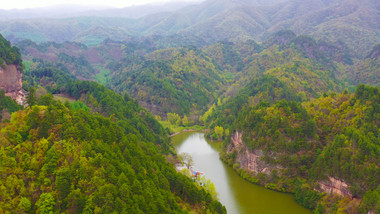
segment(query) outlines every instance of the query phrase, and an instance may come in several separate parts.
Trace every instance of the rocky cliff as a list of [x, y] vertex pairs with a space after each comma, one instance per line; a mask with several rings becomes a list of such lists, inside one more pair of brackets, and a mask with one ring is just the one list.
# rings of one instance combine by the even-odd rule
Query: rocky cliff
[[19, 71], [15, 65], [8, 65], [4, 67], [6, 68], [0, 67], [0, 90], [4, 88], [5, 94], [5, 95], [10, 97], [15, 100], [18, 104], [23, 105], [25, 102], [25, 93], [22, 88], [22, 73], [20, 70]]
[[243, 133], [241, 132], [236, 131], [231, 137], [232, 144], [229, 144], [228, 148], [227, 149], [227, 153], [237, 152], [236, 153], [236, 162], [239, 163], [241, 168], [255, 173], [255, 174], [260, 173], [264, 173], [268, 175], [271, 173], [272, 169], [276, 169], [280, 168], [277, 166], [273, 166], [265, 163], [265, 161], [261, 159], [264, 156], [262, 151], [260, 150], [249, 150], [245, 144], [243, 143], [242, 138]]
[[[238, 131], [236, 131], [231, 137], [231, 142], [227, 148], [227, 154], [231, 153], [236, 152], [235, 162], [240, 164], [240, 168], [246, 170], [255, 174], [260, 173], [264, 173], [268, 175], [275, 169], [279, 171], [284, 168], [278, 165], [274, 165], [268, 164], [263, 160], [264, 155], [262, 150], [254, 149], [249, 149], [244, 143], [242, 139], [243, 133]], [[325, 192], [331, 194], [337, 194], [342, 196], [352, 198], [352, 194], [349, 189], [349, 185], [343, 181], [329, 176], [329, 181], [323, 181], [319, 182], [319, 188], [314, 190], [321, 192]]]
[[320, 188], [321, 191], [332, 194], [337, 194], [345, 197], [346, 196], [350, 198], [352, 198], [352, 194], [348, 188], [349, 187], [347, 183], [338, 179], [332, 178], [334, 177], [329, 177], [329, 180], [327, 181], [323, 181], [319, 182]]

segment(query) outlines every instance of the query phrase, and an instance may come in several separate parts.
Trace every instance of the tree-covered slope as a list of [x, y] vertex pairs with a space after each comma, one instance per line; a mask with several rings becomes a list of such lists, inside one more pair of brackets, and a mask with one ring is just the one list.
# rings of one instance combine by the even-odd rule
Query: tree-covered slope
[[111, 73], [112, 77], [111, 84], [119, 92], [127, 92], [140, 101], [142, 105], [150, 110], [154, 113], [164, 115], [169, 112], [175, 112], [182, 115], [201, 110], [204, 110], [208, 103], [215, 99], [223, 81], [220, 71], [216, 69], [210, 58], [200, 50], [196, 48], [185, 48], [171, 49], [159, 50], [145, 57], [132, 57], [122, 62], [117, 68], [121, 68]]
[[[47, 63], [51, 67], [56, 67], [81, 79], [95, 80], [121, 93], [127, 92], [152, 113], [164, 116], [169, 112], [174, 112], [184, 115], [195, 113], [199, 115], [207, 109], [222, 92], [226, 91], [226, 97], [231, 96], [255, 78], [259, 78], [263, 75], [276, 77], [299, 96], [303, 99], [319, 96], [328, 91], [339, 91], [346, 87], [360, 83], [366, 83], [365, 79], [353, 81], [355, 72], [364, 77], [376, 75], [376, 70], [361, 69], [361, 64], [368, 65], [364, 60], [370, 61], [376, 66], [376, 57], [363, 60], [354, 60], [350, 51], [344, 43], [331, 43], [324, 41], [316, 41], [312, 38], [307, 36], [298, 36], [291, 31], [280, 31], [270, 37], [260, 45], [252, 40], [241, 42], [220, 42], [201, 48], [189, 47], [161, 48], [160, 42], [144, 39], [126, 42], [105, 41], [97, 46], [88, 46], [77, 43], [43, 43], [38, 45], [29, 41], [24, 41], [19, 44], [27, 62], [27, 67], [37, 72], [38, 68]], [[368, 78], [375, 82], [377, 78]]]
[[18, 105], [12, 98], [5, 96], [5, 94], [4, 90], [0, 90], [0, 121], [2, 121], [2, 119], [9, 119], [10, 114], [14, 112], [22, 109], [22, 106]]
[[[252, 79], [259, 78], [263, 75], [267, 75], [275, 77], [283, 83], [297, 95], [304, 99], [308, 99], [312, 97], [316, 97], [327, 91], [338, 91], [342, 89], [342, 84], [335, 76], [337, 69], [332, 57], [328, 57], [327, 53], [320, 51], [321, 47], [316, 41], [309, 37], [305, 36], [297, 36], [293, 33], [289, 31], [280, 31], [264, 43], [265, 48], [261, 51], [253, 54], [243, 60], [246, 62], [243, 71], [239, 74], [238, 79], [242, 87]], [[333, 54], [337, 51], [335, 50], [330, 54]]]
[[[203, 213], [225, 213], [226, 209], [202, 187], [193, 183], [191, 179], [177, 172], [173, 166], [175, 157], [165, 130], [148, 111], [139, 106], [137, 102], [127, 95], [120, 95], [95, 82], [75, 80], [68, 72], [53, 64], [39, 60], [35, 67], [28, 65], [24, 75], [28, 88], [27, 102], [28, 106], [23, 110], [0, 91], [0, 110], [6, 109], [10, 112], [14, 112], [9, 120], [5, 120], [0, 125], [0, 213], [56, 213], [60, 212], [77, 213], [186, 213], [192, 212]], [[43, 95], [44, 91], [63, 94], [70, 98], [63, 103], [54, 95], [47, 93]]]
[[360, 83], [378, 86], [380, 86], [380, 44], [379, 44], [374, 47], [373, 48], [366, 58], [358, 62], [353, 66], [349, 68], [349, 70], [346, 74], [347, 81], [350, 81], [351, 83], [356, 85]]
[[152, 142], [123, 128], [111, 119], [98, 114], [92, 114], [82, 108], [74, 109], [73, 105], [60, 103], [46, 97], [41, 97], [39, 105], [14, 113], [10, 123], [4, 125], [0, 132], [0, 167], [1, 175], [0, 179], [1, 197], [0, 207], [1, 212], [38, 212], [42, 213], [59, 212], [73, 212], [80, 213], [93, 212], [108, 213], [113, 212], [144, 213], [182, 213], [187, 212], [194, 208], [200, 212], [210, 211], [216, 213], [225, 212], [221, 204], [213, 200], [209, 194], [195, 186], [188, 178], [176, 172], [173, 166], [168, 163]]
[[13, 64], [19, 66], [20, 68], [22, 64], [22, 60], [21, 55], [18, 48], [14, 46], [0, 34], [0, 66], [4, 68], [6, 65], [10, 65]]
[[[347, 93], [327, 95], [311, 101], [301, 103], [293, 101], [282, 100], [274, 103], [264, 102], [251, 106], [247, 104], [237, 109], [238, 115], [234, 121], [232, 126], [228, 127], [228, 123], [217, 124], [229, 129], [233, 135], [232, 140], [227, 139], [224, 153], [224, 160], [232, 165], [237, 169], [242, 169], [241, 173], [248, 179], [279, 191], [287, 191], [294, 192], [298, 201], [305, 206], [314, 209], [320, 213], [330, 213], [339, 210], [346, 212], [366, 212], [370, 210], [375, 211], [379, 209], [379, 202], [373, 202], [368, 198], [375, 193], [379, 183], [380, 171], [379, 159], [380, 143], [378, 132], [380, 127], [379, 96], [379, 89], [367, 86], [359, 85], [354, 95]], [[329, 184], [341, 192], [333, 192], [344, 196], [332, 198], [331, 194], [318, 194], [329, 190]], [[216, 112], [213, 122], [224, 121], [224, 115], [219, 113], [225, 111], [227, 106]], [[343, 186], [334, 186], [334, 179], [343, 182]], [[237, 136], [242, 135], [241, 140], [243, 148], [238, 142]], [[255, 162], [250, 162], [252, 157]], [[243, 92], [240, 96], [246, 96]]]
[[363, 58], [368, 49], [380, 42], [379, 29], [379, 4], [377, 0], [368, 0], [364, 1], [354, 0], [340, 1], [306, 0], [252, 1], [238, 0], [207, 0], [197, 4], [173, 11], [154, 14], [134, 19], [126, 19], [124, 15], [119, 15], [115, 13], [113, 18], [103, 16], [101, 11], [93, 16], [75, 17], [60, 19], [43, 19], [2, 21], [1, 33], [13, 42], [17, 42], [24, 39], [30, 39], [37, 42], [44, 42], [51, 41], [58, 42], [73, 41], [91, 45], [98, 44], [107, 39], [119, 41], [129, 40], [132, 36], [152, 36], [156, 35], [177, 37], [178, 34], [195, 41], [199, 44], [206, 43], [210, 44], [220, 41], [244, 41], [250, 39], [263, 41], [272, 34], [280, 30], [289, 29], [299, 34], [312, 36], [317, 39], [332, 42], [343, 42], [352, 50], [355, 57]]

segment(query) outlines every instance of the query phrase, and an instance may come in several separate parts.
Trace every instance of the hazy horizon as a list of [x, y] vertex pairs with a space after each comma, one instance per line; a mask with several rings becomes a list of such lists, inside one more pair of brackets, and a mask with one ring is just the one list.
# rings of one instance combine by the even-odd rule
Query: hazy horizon
[[108, 1], [102, 0], [57, 0], [53, 2], [49, 0], [27, 1], [29, 0], [13, 0], [15, 1], [10, 1], [0, 4], [0, 9], [6, 10], [21, 9], [30, 9], [47, 7], [62, 6], [71, 5], [84, 6], [88, 6], [94, 8], [98, 7], [101, 8], [121, 8], [135, 6], [151, 4], [156, 4], [174, 2], [200, 2], [204, 0], [106, 0]]

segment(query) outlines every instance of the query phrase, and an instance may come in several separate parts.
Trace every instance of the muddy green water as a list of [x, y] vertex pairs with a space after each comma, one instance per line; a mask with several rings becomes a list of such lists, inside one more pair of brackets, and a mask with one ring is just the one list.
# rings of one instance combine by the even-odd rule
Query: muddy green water
[[219, 158], [218, 147], [218, 143], [210, 143], [206, 141], [203, 133], [189, 132], [185, 133], [182, 133], [172, 138], [173, 143], [179, 153], [187, 152], [193, 157], [195, 170], [205, 173], [205, 176], [213, 182], [219, 194], [219, 199], [226, 207], [228, 213], [235, 214], [279, 214], [283, 213], [296, 214], [311, 214], [310, 210], [304, 208], [295, 202], [294, 196], [290, 194], [280, 193], [266, 189], [260, 186], [248, 182], [241, 178], [233, 169], [222, 162]]

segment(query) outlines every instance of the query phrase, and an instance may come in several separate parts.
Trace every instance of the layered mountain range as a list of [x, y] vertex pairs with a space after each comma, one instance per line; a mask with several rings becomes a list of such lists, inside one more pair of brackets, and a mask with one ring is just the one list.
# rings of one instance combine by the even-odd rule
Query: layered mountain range
[[193, 41], [194, 44], [209, 44], [218, 41], [234, 41], [252, 39], [259, 41], [263, 41], [270, 35], [280, 30], [289, 29], [298, 34], [310, 35], [319, 40], [326, 40], [332, 42], [342, 42], [354, 51], [354, 55], [362, 58], [375, 45], [380, 42], [379, 35], [380, 23], [379, 2], [375, 0], [368, 0], [362, 1], [356, 0], [338, 1], [308, 0], [304, 1], [294, 0], [252, 1], [244, 0], [208, 0], [198, 4], [187, 6], [169, 11], [157, 13], [151, 13], [139, 18], [125, 18], [130, 11], [119, 13], [115, 12], [113, 16], [105, 15], [100, 11], [62, 19], [54, 19], [43, 17], [37, 17], [33, 19], [14, 19], [1, 22], [2, 28], [0, 32], [13, 42], [19, 41], [23, 39], [30, 39], [37, 42], [52, 41], [58, 42], [71, 41], [81, 42], [87, 44], [97, 44], [108, 38], [114, 40], [127, 40], [135, 36], [178, 35], [189, 38], [196, 38], [197, 42]]
[[[49, 15], [15, 19], [10, 16], [0, 22], [4, 36], [17, 43], [13, 46], [1, 36], [0, 51], [0, 75], [16, 73], [12, 78], [1, 76], [0, 85], [16, 83], [18, 89], [22, 87], [28, 91], [28, 108], [13, 114], [12, 120], [8, 114], [23, 108], [0, 93], [0, 107], [2, 119], [6, 122], [0, 129], [0, 145], [8, 150], [0, 149], [0, 169], [8, 174], [0, 179], [11, 179], [0, 183], [0, 188], [7, 190], [0, 197], [6, 198], [6, 210], [40, 211], [46, 207], [64, 211], [73, 209], [81, 211], [89, 210], [146, 212], [151, 208], [159, 212], [224, 212], [225, 208], [200, 187], [192, 184], [190, 180], [178, 174], [166, 161], [175, 162], [175, 154], [166, 135], [172, 133], [171, 126], [163, 127], [156, 119], [184, 128], [192, 124], [203, 127], [209, 140], [224, 140], [220, 157], [247, 180], [277, 191], [294, 193], [297, 201], [317, 213], [380, 213], [379, 113], [380, 59], [380, 3], [375, 0], [270, 0], [207, 0], [196, 4], [171, 6], [149, 10], [143, 6], [134, 9], [146, 9], [145, 13], [133, 14], [131, 8], [84, 11], [66, 17]], [[24, 171], [32, 173], [30, 178], [15, 174]], [[22, 161], [28, 155], [35, 159], [29, 164]], [[142, 189], [146, 184], [155, 196]], [[23, 83], [18, 85], [22, 70]], [[169, 116], [176, 116], [174, 122], [170, 122]], [[103, 183], [98, 189], [93, 183]], [[70, 153], [68, 148], [73, 148], [77, 152]], [[28, 148], [21, 151], [19, 145]], [[116, 159], [128, 163], [123, 165]], [[38, 184], [42, 189], [34, 188]]]

